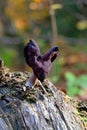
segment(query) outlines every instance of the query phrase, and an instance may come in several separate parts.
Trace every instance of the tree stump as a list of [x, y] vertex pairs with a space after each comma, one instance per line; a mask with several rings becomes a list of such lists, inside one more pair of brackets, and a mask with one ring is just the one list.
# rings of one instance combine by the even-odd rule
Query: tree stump
[[20, 72], [9, 72], [7, 68], [0, 66], [0, 130], [85, 130], [83, 123], [80, 118], [80, 117], [76, 111], [76, 109], [73, 104], [73, 100], [62, 92], [58, 90], [57, 89], [50, 81], [46, 80], [42, 84], [38, 81], [35, 86], [33, 86], [30, 90], [24, 91], [25, 83], [28, 78], [30, 74], [27, 72], [24, 73]]

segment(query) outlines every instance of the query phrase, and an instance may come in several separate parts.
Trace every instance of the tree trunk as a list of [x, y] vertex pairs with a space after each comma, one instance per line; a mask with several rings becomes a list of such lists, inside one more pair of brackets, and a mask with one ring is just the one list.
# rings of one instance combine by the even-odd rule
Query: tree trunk
[[29, 73], [27, 72], [24, 73], [20, 72], [9, 72], [7, 68], [1, 67], [0, 68], [0, 130], [85, 130], [83, 123], [80, 118], [76, 111], [76, 108], [74, 108], [72, 99], [70, 98], [62, 92], [58, 90], [57, 89], [50, 81], [46, 80], [42, 84], [38, 81], [35, 86], [33, 86], [30, 90], [24, 91], [25, 83], [29, 76]]
[[3, 35], [16, 35], [17, 33], [14, 26], [13, 26], [9, 17], [10, 16], [7, 16], [6, 12], [6, 8], [8, 5], [8, 1], [0, 0], [0, 21], [2, 25], [3, 29]]

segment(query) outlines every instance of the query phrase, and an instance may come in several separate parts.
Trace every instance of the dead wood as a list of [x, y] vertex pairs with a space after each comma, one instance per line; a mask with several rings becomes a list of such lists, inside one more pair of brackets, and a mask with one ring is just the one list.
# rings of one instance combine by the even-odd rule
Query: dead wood
[[23, 90], [25, 86], [25, 83], [28, 78], [30, 74], [27, 72], [24, 73], [20, 72], [9, 72], [7, 68], [1, 66], [0, 69], [0, 130], [85, 130], [83, 123], [79, 115], [78, 114], [76, 109], [73, 104], [73, 100], [62, 92], [58, 90], [57, 89], [50, 81], [46, 80], [42, 84], [39, 82], [29, 90], [25, 91]]

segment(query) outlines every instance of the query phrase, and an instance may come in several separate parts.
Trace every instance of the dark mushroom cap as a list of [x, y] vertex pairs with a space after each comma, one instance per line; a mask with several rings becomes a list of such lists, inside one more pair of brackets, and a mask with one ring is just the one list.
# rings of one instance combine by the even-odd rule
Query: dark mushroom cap
[[43, 55], [41, 55], [39, 47], [33, 42], [35, 41], [30, 40], [28, 44], [24, 47], [24, 56], [27, 64], [32, 68], [35, 75], [41, 82], [43, 82], [45, 78], [49, 73], [52, 66], [52, 63], [56, 58], [58, 54], [59, 49], [57, 48], [59, 47], [54, 46], [56, 47], [53, 47]]

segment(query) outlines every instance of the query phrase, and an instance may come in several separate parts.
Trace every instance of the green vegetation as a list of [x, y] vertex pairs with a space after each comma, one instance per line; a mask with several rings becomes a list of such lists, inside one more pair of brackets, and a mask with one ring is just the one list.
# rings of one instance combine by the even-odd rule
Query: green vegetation
[[72, 73], [70, 72], [66, 72], [65, 74], [66, 84], [66, 88], [67, 94], [71, 96], [75, 96], [81, 94], [83, 92], [83, 88], [87, 88], [87, 74], [82, 75], [77, 77]]

